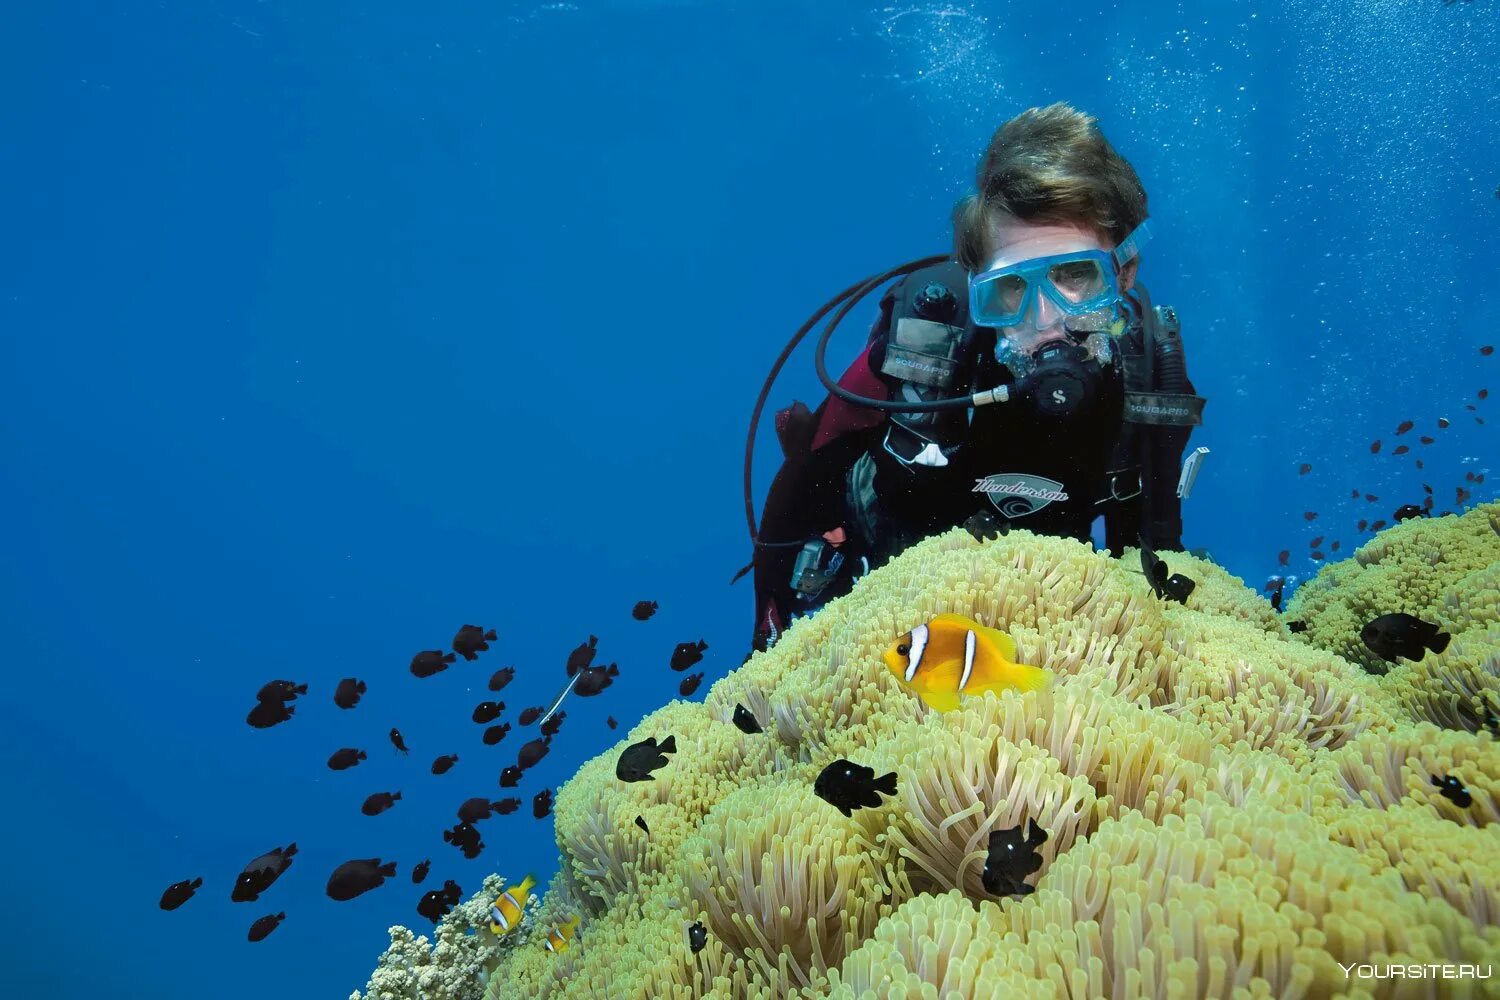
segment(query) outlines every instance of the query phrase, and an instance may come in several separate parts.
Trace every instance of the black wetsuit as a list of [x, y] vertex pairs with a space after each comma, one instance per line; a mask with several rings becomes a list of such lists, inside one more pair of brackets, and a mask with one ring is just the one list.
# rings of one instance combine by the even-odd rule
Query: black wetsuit
[[[887, 446], [892, 415], [865, 417], [866, 426], [813, 438], [841, 402], [828, 398], [810, 418], [778, 415], [785, 460], [767, 494], [754, 561], [756, 614], [753, 643], [758, 650], [772, 644], [790, 621], [849, 591], [855, 579], [921, 539], [962, 524], [981, 510], [1004, 525], [1088, 541], [1096, 518], [1104, 516], [1106, 544], [1115, 554], [1136, 543], [1142, 531], [1140, 438], [1143, 434], [1150, 452], [1152, 512], [1144, 527], [1151, 546], [1158, 550], [1181, 549], [1181, 513], [1175, 487], [1190, 427], [1127, 427], [1121, 416], [1126, 371], [1141, 363], [1143, 336], [1137, 314], [1133, 326], [1116, 341], [1120, 356], [1103, 373], [1092, 403], [1072, 419], [1050, 419], [1026, 403], [995, 404], [946, 416], [946, 440], [959, 444], [946, 467], [913, 467], [896, 460]], [[804, 543], [834, 530], [842, 569], [816, 596], [797, 593], [791, 576]], [[894, 313], [898, 318], [909, 307], [909, 282], [925, 273], [919, 272], [886, 292], [870, 340], [868, 376], [886, 387], [887, 398], [899, 398], [900, 381], [881, 372]], [[987, 388], [1010, 381], [1008, 372], [994, 360], [994, 331], [969, 329], [960, 377], [967, 386]], [[1013, 493], [984, 492], [984, 480], [1001, 489], [1028, 489], [1034, 497], [1018, 501]], [[952, 264], [931, 270], [956, 283]], [[1177, 391], [1194, 392], [1185, 378]]]

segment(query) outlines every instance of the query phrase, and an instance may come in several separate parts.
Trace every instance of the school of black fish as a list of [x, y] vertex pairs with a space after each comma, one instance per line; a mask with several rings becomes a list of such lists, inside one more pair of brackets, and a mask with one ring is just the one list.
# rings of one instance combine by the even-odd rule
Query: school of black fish
[[[524, 708], [516, 722], [525, 727], [540, 721], [540, 736], [521, 746], [515, 764], [504, 766], [497, 782], [502, 789], [518, 787], [526, 770], [537, 766], [547, 756], [567, 714], [559, 708], [566, 696], [594, 697], [608, 689], [620, 674], [617, 664], [594, 666], [599, 639], [592, 635], [569, 654], [564, 668], [570, 683], [552, 705]], [[460, 661], [472, 663], [499, 641], [498, 629], [465, 623], [454, 634], [447, 649], [421, 650], [411, 657], [407, 671], [420, 681], [436, 676]], [[441, 832], [442, 840], [468, 859], [478, 858], [486, 848], [477, 824], [519, 811], [523, 800], [513, 797], [495, 800], [475, 795], [463, 801], [456, 810], [457, 823]], [[324, 892], [331, 900], [348, 901], [379, 888], [397, 873], [397, 862], [378, 857], [350, 859], [337, 866], [327, 879]], [[270, 889], [291, 866], [299, 850], [296, 842], [272, 849], [247, 862], [229, 889], [234, 902], [254, 902]], [[245, 722], [254, 729], [269, 729], [293, 719], [296, 699], [308, 693], [309, 683], [278, 678], [260, 686]], [[463, 893], [457, 881], [445, 879], [442, 888], [423, 893], [416, 904], [417, 913], [435, 924], [459, 902]], [[474, 724], [487, 725], [481, 740], [487, 746], [498, 744], [513, 727], [507, 722], [497, 722], [507, 709], [504, 701], [487, 700], [473, 706], [468, 715]], [[373, 685], [366, 679], [346, 676], [333, 685], [332, 700], [339, 710], [357, 711]], [[160, 894], [159, 909], [172, 912], [187, 904], [204, 884], [203, 876], [175, 881]], [[403, 798], [401, 790], [370, 792], [359, 808], [366, 817], [377, 817], [395, 807]], [[361, 747], [340, 747], [325, 762], [330, 771], [348, 771], [369, 758]], [[668, 663], [676, 671], [699, 661], [708, 645], [700, 640], [675, 646]], [[261, 942], [280, 926], [287, 914], [275, 911], [252, 921], [246, 934], [249, 942]], [[538, 821], [551, 815], [553, 792], [543, 787], [532, 796], [532, 814]], [[498, 693], [514, 681], [517, 668], [505, 665], [488, 677], [487, 690]], [[460, 765], [460, 753], [443, 753], [433, 759], [428, 770], [435, 776], [445, 775]], [[637, 601], [629, 612], [635, 621], [651, 620], [660, 606], [654, 601]], [[400, 728], [392, 725], [386, 735], [395, 753], [404, 756], [411, 751]], [[426, 858], [410, 868], [412, 884], [425, 882], [433, 862]], [[611, 730], [618, 725], [612, 716], [606, 722]]]

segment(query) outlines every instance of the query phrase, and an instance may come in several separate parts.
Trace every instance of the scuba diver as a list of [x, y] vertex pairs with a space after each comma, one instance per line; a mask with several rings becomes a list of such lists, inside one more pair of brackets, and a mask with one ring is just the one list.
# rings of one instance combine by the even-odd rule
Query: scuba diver
[[[1140, 545], [1148, 576], [1155, 578], [1153, 549], [1182, 549], [1180, 501], [1196, 474], [1201, 448], [1185, 467], [1181, 457], [1204, 404], [1188, 378], [1177, 319], [1171, 307], [1155, 307], [1137, 277], [1140, 250], [1148, 237], [1145, 192], [1133, 167], [1112, 148], [1091, 117], [1061, 103], [1025, 111], [998, 128], [978, 166], [977, 190], [954, 207], [954, 253], [916, 260], [851, 286], [812, 316], [778, 358], [756, 404], [745, 456], [745, 503], [752, 539], [755, 593], [754, 649], [769, 649], [792, 620], [847, 592], [858, 578], [923, 538], [962, 525], [978, 538], [993, 538], [1012, 527], [1088, 541], [1101, 515], [1106, 546], [1117, 556], [1129, 545]], [[817, 345], [816, 368], [830, 394], [814, 413], [798, 401], [775, 417], [785, 461], [770, 488], [757, 531], [749, 476], [756, 426], [775, 377], [801, 339], [829, 312], [834, 313]], [[858, 301], [893, 278], [900, 279], [885, 292], [865, 349], [836, 383], [827, 372], [824, 354], [834, 328]]]

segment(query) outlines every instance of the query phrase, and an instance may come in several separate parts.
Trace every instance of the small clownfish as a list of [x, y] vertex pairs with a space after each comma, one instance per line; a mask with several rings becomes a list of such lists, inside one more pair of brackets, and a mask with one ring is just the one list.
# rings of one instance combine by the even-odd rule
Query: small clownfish
[[883, 660], [900, 684], [938, 712], [959, 709], [962, 695], [980, 695], [987, 691], [1019, 690], [1024, 692], [1041, 689], [1048, 685], [1051, 675], [1040, 667], [1016, 663], [1016, 645], [1008, 634], [957, 614], [941, 614], [896, 640], [883, 654]]
[[526, 904], [536, 883], [535, 876], [529, 873], [519, 884], [507, 887], [500, 895], [490, 909], [490, 929], [493, 934], [502, 937], [514, 930], [521, 922]]
[[547, 949], [554, 953], [560, 953], [569, 949], [571, 940], [576, 934], [580, 920], [579, 916], [575, 915], [566, 922], [549, 931], [544, 943]]

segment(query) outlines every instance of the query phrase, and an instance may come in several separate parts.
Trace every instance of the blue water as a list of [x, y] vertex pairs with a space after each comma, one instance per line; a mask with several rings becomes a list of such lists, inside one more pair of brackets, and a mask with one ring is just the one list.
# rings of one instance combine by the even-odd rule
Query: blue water
[[[392, 923], [419, 924], [408, 868], [423, 857], [471, 893], [487, 872], [552, 874], [553, 824], [530, 817], [530, 796], [611, 745], [634, 720], [677, 693], [667, 656], [678, 641], [707, 639], [703, 695], [748, 649], [751, 584], [726, 585], [749, 554], [739, 490], [744, 431], [763, 374], [803, 317], [854, 279], [948, 246], [948, 216], [993, 128], [1023, 108], [1063, 98], [1093, 114], [1148, 187], [1155, 234], [1140, 272], [1158, 302], [1176, 305], [1208, 420], [1192, 441], [1214, 451], [1185, 513], [1186, 536], [1257, 587], [1289, 548], [1292, 574], [1309, 575], [1311, 536], [1355, 542], [1354, 519], [1384, 518], [1434, 485], [1438, 511], [1495, 455], [1500, 365], [1477, 348], [1500, 339], [1500, 100], [1495, 2], [1350, 2], [1034, 5], [655, 2], [422, 4], [207, 1], [188, 4], [11, 4], [1, 42], [0, 393], [4, 406], [0, 611], [7, 667], [0, 702], [0, 896], [7, 997], [340, 998], [363, 985]], [[550, 756], [521, 783], [522, 811], [482, 824], [489, 849], [471, 863], [440, 841], [460, 800], [489, 792], [529, 730], [486, 748], [468, 714], [494, 668], [515, 664], [507, 717], [556, 693], [566, 653], [592, 633], [623, 675], [602, 697], [574, 701]], [[466, 621], [500, 630], [491, 652], [423, 682], [405, 670], [414, 651], [443, 646]], [[246, 860], [293, 840], [302, 853], [261, 903], [231, 904], [229, 886]], [[325, 876], [345, 858], [396, 859], [400, 878], [347, 904], [323, 896]], [[294, 720], [264, 732], [244, 725], [256, 689], [274, 676], [310, 683]], [[1430, 429], [1450, 417], [1422, 472], [1390, 453], [1399, 419]], [[804, 352], [771, 397], [772, 407], [823, 396]], [[873, 299], [833, 345], [839, 368], [862, 347]], [[205, 886], [176, 913], [156, 908], [166, 884], [199, 875]], [[329, 700], [340, 677], [364, 677], [370, 692], [353, 712]], [[755, 465], [758, 503], [780, 456], [767, 429]], [[263, 944], [244, 941], [251, 920], [284, 909], [287, 921]], [[401, 789], [404, 800], [375, 819], [358, 814], [366, 794]], [[340, 745], [365, 747], [369, 761], [338, 774], [323, 762]], [[384, 738], [395, 724], [414, 750], [400, 759]], [[440, 779], [426, 765], [452, 751], [461, 764]], [[628, 616], [647, 597], [662, 605], [649, 623]]]

